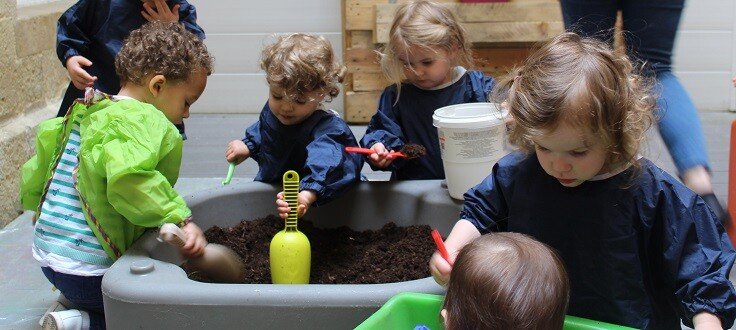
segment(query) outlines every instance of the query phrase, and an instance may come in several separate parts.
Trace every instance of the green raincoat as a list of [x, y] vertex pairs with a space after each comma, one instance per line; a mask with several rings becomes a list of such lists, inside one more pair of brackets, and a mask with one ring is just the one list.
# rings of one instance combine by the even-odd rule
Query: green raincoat
[[179, 174], [182, 152], [182, 139], [175, 126], [155, 106], [132, 99], [113, 100], [107, 95], [96, 91], [84, 100], [77, 100], [64, 118], [55, 118], [42, 122], [37, 128], [36, 153], [22, 168], [21, 176], [20, 199], [25, 210], [36, 210], [36, 218], [48, 188], [48, 183], [66, 145], [74, 117], [80, 122], [79, 166], [74, 171], [77, 178], [75, 187], [79, 194], [87, 223], [107, 253], [113, 260], [117, 260], [147, 228], [159, 226], [164, 223], [180, 223], [191, 216], [191, 212], [183, 200], [173, 188]]

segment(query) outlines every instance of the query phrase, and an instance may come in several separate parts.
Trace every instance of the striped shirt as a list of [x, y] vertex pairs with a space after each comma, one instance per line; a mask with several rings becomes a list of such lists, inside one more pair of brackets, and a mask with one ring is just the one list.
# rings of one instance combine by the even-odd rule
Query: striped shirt
[[75, 187], [76, 179], [73, 173], [78, 165], [78, 155], [80, 144], [79, 119], [75, 117], [68, 140], [52, 176], [51, 181], [44, 197], [35, 227], [34, 256], [43, 266], [48, 266], [56, 271], [80, 275], [101, 275], [113, 263], [86, 222], [79, 195]]

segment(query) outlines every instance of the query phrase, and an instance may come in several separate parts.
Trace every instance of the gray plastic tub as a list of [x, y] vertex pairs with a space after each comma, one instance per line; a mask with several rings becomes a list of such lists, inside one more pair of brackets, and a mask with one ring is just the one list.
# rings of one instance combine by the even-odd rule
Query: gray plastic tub
[[[208, 328], [212, 329], [247, 328], [351, 329], [359, 324], [395, 294], [406, 291], [432, 293], [440, 293], [444, 290], [430, 278], [387, 284], [330, 285], [211, 284], [190, 280], [178, 265], [182, 261], [174, 249], [156, 239], [156, 233], [152, 231], [147, 233], [122, 256], [107, 272], [102, 283], [107, 326], [112, 329], [151, 328], [161, 329]], [[457, 220], [461, 206], [460, 202], [452, 200], [439, 180], [428, 181], [380, 182], [364, 182], [338, 201], [310, 209], [306, 218], [314, 222], [316, 226], [326, 228], [344, 225], [356, 230], [377, 229], [392, 220], [400, 226], [428, 224], [446, 235]], [[244, 219], [256, 219], [275, 213], [275, 196], [279, 187], [256, 182], [251, 182], [199, 192], [186, 198], [197, 223], [205, 230], [213, 225], [232, 226]]]

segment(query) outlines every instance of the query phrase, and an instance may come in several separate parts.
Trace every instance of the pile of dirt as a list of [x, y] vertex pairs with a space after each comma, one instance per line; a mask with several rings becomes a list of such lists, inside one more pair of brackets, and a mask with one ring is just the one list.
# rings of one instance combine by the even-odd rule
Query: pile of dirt
[[[431, 235], [431, 228], [426, 225], [415, 225], [407, 227], [399, 227], [390, 221], [379, 230], [358, 232], [345, 227], [327, 229], [315, 228], [310, 221], [299, 220], [299, 228], [310, 240], [312, 257], [310, 284], [368, 284], [389, 283], [420, 279], [430, 276], [428, 262], [435, 248]], [[245, 277], [243, 283], [270, 284], [269, 252], [270, 242], [275, 233], [284, 228], [284, 221], [276, 216], [268, 216], [261, 219], [240, 222], [237, 226], [230, 228], [213, 227], [204, 232], [208, 242], [221, 244], [233, 249], [242, 259], [245, 265]], [[191, 279], [209, 282], [202, 275], [188, 271]]]

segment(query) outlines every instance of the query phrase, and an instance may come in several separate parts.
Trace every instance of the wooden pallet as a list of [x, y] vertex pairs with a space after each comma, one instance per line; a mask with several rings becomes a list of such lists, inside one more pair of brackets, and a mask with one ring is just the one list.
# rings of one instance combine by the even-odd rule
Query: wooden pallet
[[[438, 0], [454, 12], [468, 33], [468, 38], [472, 42], [476, 64], [475, 68], [493, 76], [505, 75], [512, 67], [525, 59], [533, 49], [534, 45], [562, 32], [563, 28], [561, 11], [557, 0], [514, 0], [504, 3], [461, 3], [450, 0]], [[376, 51], [387, 41], [390, 27], [397, 4], [406, 1], [384, 0], [343, 0], [343, 60], [348, 69], [348, 74], [345, 84], [345, 119], [350, 123], [367, 123], [375, 112], [381, 91], [389, 84], [382, 75]]]

